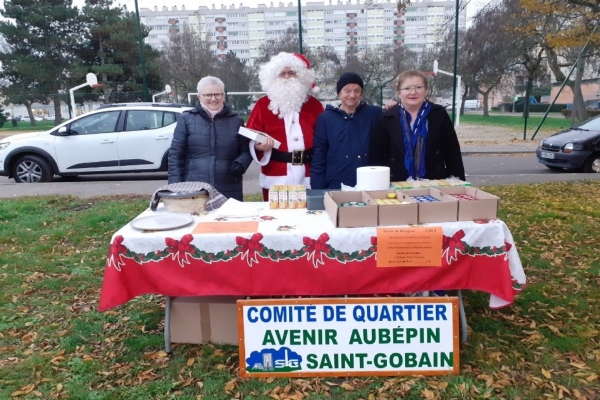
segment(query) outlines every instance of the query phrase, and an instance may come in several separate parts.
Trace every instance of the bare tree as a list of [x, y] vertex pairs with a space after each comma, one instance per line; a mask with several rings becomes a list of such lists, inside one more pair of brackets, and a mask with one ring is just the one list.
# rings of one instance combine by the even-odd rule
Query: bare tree
[[519, 54], [512, 43], [520, 39], [515, 33], [504, 28], [505, 10], [500, 6], [486, 8], [477, 14], [470, 29], [465, 33], [463, 50], [466, 54], [468, 61], [463, 64], [462, 72], [468, 85], [483, 96], [483, 104], [484, 116], [489, 116], [489, 95], [501, 82], [506, 73], [514, 67], [518, 61]]
[[218, 60], [210, 49], [210, 44], [208, 36], [203, 37], [197, 32], [184, 25], [183, 29], [178, 33], [171, 35], [169, 42], [163, 43], [163, 51], [159, 63], [161, 75], [163, 81], [172, 84], [177, 95], [181, 98], [186, 98], [187, 93], [195, 93], [196, 89], [197, 83], [203, 76], [212, 75], [218, 76], [219, 72], [217, 68]]

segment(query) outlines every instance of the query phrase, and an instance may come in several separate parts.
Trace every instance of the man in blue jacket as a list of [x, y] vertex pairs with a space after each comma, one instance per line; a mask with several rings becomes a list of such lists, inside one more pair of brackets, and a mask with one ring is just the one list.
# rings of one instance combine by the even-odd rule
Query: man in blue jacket
[[328, 105], [323, 113], [318, 117], [315, 130], [314, 147], [314, 152], [311, 169], [311, 189], [340, 189], [342, 184], [349, 186], [356, 186], [356, 168], [368, 165], [369, 141], [369, 133], [373, 122], [382, 112], [382, 108], [366, 104], [361, 100], [364, 84], [362, 79], [357, 73], [347, 72], [340, 76], [336, 86], [338, 97], [341, 102], [339, 106]]

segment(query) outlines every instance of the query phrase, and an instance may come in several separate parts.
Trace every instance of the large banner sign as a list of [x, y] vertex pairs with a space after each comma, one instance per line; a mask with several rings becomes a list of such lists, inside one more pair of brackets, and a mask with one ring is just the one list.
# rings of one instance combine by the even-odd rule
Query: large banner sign
[[237, 301], [240, 342], [240, 375], [246, 377], [271, 377], [393, 375], [418, 374], [422, 375], [459, 374], [459, 346], [458, 299], [454, 297], [439, 297], [403, 298], [386, 297], [382, 298], [324, 298], [255, 300], [241, 300]]

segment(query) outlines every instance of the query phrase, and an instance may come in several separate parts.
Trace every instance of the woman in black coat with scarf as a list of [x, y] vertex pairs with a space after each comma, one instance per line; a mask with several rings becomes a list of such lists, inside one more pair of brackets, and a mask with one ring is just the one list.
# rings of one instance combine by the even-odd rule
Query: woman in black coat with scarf
[[195, 181], [208, 183], [227, 198], [232, 198], [243, 201], [243, 175], [252, 161], [249, 149], [249, 140], [238, 134], [238, 130], [244, 124], [243, 120], [225, 104], [224, 84], [219, 78], [208, 76], [199, 80], [197, 88], [199, 101], [194, 108], [179, 115], [168, 157], [168, 183], [174, 183]]
[[409, 179], [442, 179], [453, 177], [465, 180], [465, 174], [459, 142], [451, 120], [444, 108], [427, 100], [428, 84], [426, 76], [419, 71], [412, 70], [401, 73], [397, 80], [397, 90], [400, 100], [398, 106], [390, 109], [378, 117], [371, 130], [369, 160], [371, 166], [390, 166], [390, 181], [405, 181]]

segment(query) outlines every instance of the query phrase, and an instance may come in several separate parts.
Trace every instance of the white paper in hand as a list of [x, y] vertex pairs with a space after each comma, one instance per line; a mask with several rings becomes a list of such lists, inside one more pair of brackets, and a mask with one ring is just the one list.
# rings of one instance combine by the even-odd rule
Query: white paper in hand
[[[258, 131], [244, 127], [240, 127], [238, 133], [239, 134], [246, 137], [259, 143], [264, 143], [267, 137], [271, 137], [269, 135], [263, 132]], [[272, 138], [274, 142], [274, 148], [277, 149], [280, 147], [281, 143], [275, 139]]]

